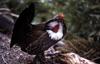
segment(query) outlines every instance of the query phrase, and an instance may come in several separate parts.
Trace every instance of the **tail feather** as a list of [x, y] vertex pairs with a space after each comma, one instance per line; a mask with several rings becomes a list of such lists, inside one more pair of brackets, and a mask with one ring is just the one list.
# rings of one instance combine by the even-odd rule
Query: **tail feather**
[[12, 36], [11, 41], [10, 47], [11, 47], [15, 44], [17, 43], [18, 45], [20, 42], [20, 45], [22, 41], [25, 40], [26, 36], [25, 35], [29, 32], [31, 31], [31, 23], [33, 19], [33, 18], [35, 15], [35, 4], [33, 3], [31, 4], [30, 5], [30, 6], [24, 10], [23, 11], [20, 15], [16, 22], [14, 27]]

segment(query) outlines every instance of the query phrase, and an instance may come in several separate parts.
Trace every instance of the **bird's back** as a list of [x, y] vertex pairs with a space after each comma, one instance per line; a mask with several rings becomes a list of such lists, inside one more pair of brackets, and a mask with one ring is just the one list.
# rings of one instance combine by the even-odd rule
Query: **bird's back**
[[44, 24], [32, 25], [31, 23], [33, 19], [33, 18], [35, 15], [35, 6], [33, 2], [29, 7], [24, 10], [23, 11], [20, 15], [16, 22], [14, 27], [12, 36], [11, 41], [10, 47], [11, 47], [15, 44], [21, 47], [22, 50], [26, 52], [27, 51], [26, 48], [33, 43], [33, 45], [35, 41], [44, 33], [45, 33], [44, 28]]

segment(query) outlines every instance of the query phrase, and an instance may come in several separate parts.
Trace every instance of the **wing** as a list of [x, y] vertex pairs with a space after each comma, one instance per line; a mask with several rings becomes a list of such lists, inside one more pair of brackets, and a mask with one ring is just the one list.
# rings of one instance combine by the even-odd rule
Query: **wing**
[[30, 54], [37, 54], [42, 53], [50, 47], [58, 42], [59, 41], [53, 40], [49, 37], [49, 36], [47, 32], [43, 32], [45, 33], [41, 34], [41, 36], [35, 41], [29, 44], [29, 46], [27, 46], [25, 50], [27, 51], [25, 52], [28, 52]]
[[[20, 15], [16, 22], [14, 27], [12, 36], [11, 41], [10, 47], [11, 47], [15, 44], [17, 44], [21, 46], [25, 44], [27, 43], [23, 43], [27, 40], [28, 37], [27, 34], [30, 34], [33, 29], [32, 28], [31, 21], [32, 23], [33, 18], [35, 15], [35, 6], [33, 2], [29, 7], [24, 10], [23, 11]], [[35, 26], [34, 27], [35, 29]]]

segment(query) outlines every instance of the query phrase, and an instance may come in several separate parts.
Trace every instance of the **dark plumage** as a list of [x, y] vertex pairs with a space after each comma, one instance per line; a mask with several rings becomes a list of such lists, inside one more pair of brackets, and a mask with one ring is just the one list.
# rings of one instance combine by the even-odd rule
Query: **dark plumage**
[[[64, 37], [64, 35], [66, 32], [66, 27], [64, 22], [62, 21], [64, 21], [61, 17], [63, 16], [59, 17], [61, 16], [59, 14], [56, 18], [52, 19], [45, 23], [36, 25], [32, 25], [31, 23], [33, 19], [33, 18], [35, 15], [35, 6], [36, 5], [32, 4], [22, 12], [17, 20], [15, 24], [15, 27], [14, 27], [12, 36], [11, 41], [10, 47], [11, 47], [15, 44], [19, 46], [20, 46], [23, 51], [33, 55], [35, 54], [39, 59], [41, 61], [43, 61], [39, 58], [42, 57], [43, 57], [44, 53], [44, 51], [48, 49], [50, 47], [55, 44]], [[56, 28], [54, 30], [58, 31], [56, 30], [61, 29], [57, 27], [59, 26], [55, 27], [56, 23], [57, 25], [61, 25], [62, 29], [63, 36], [60, 38], [56, 40], [51, 38], [48, 32], [47, 31], [47, 30], [51, 30], [52, 32], [52, 28]], [[55, 23], [53, 27], [49, 26], [50, 23], [54, 23], [53, 22]]]

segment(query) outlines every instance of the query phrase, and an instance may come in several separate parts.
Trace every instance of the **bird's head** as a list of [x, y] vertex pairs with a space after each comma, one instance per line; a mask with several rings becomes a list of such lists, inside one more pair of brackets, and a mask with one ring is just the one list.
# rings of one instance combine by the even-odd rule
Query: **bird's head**
[[52, 19], [50, 20], [46, 23], [46, 30], [49, 35], [50, 38], [55, 40], [59, 40], [63, 38], [64, 34], [65, 30], [66, 31], [65, 27], [66, 29], [64, 21], [64, 14], [61, 13], [57, 15]]

